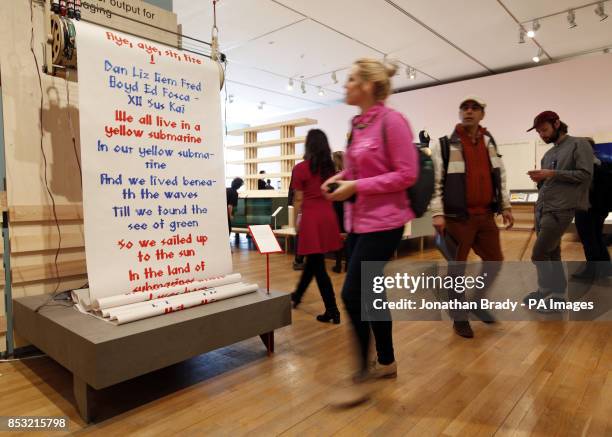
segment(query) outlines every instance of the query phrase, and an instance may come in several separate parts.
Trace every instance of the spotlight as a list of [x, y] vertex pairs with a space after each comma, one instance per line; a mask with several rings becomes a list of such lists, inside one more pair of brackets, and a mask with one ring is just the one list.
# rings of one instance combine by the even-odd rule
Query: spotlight
[[600, 21], [603, 21], [607, 19], [609, 17], [608, 16], [605, 12], [604, 6], [604, 2], [602, 1], [603, 2], [599, 2], [595, 10], [595, 14], [600, 17]]
[[263, 101], [261, 101], [258, 106], [259, 111], [260, 110], [263, 110], [265, 102]]
[[301, 90], [304, 95], [306, 92], [306, 87], [304, 82], [302, 80], [301, 85]]
[[321, 86], [319, 86], [318, 89], [318, 94], [319, 96], [323, 96], [325, 95], [325, 91], [323, 90]]
[[532, 59], [534, 63], [539, 63], [541, 59], [542, 55], [543, 57], [543, 52], [542, 48], [539, 48], [537, 54]]
[[292, 78], [290, 78], [286, 88], [287, 88], [288, 91], [292, 91], [294, 88], [294, 82]]
[[525, 32], [523, 28], [521, 27], [519, 30], [519, 44], [524, 44], [525, 42]]
[[538, 20], [537, 19], [533, 21], [532, 25], [532, 29], [527, 32], [527, 36], [530, 38], [534, 38], [536, 36], [536, 32], [540, 29], [540, 25]]
[[412, 67], [408, 66], [406, 71], [407, 75], [410, 80], [415, 80], [416, 78], [416, 69]]
[[568, 10], [567, 19], [569, 26], [570, 29], [577, 27], [576, 21], [575, 12], [573, 9]]
[[228, 100], [231, 105], [234, 101], [234, 97], [231, 93], [228, 97]]
[[332, 71], [331, 78], [334, 84], [338, 84], [338, 81], [335, 70], [333, 73]]

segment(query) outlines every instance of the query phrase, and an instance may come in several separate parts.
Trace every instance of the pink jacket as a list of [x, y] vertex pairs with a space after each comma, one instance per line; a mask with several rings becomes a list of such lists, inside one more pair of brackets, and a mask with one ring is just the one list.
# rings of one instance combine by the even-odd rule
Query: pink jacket
[[[406, 189], [414, 184], [418, 177], [419, 167], [416, 147], [413, 143], [413, 135], [409, 124], [402, 114], [385, 106], [381, 101], [366, 112], [354, 118], [352, 122], [353, 133], [351, 143], [347, 148], [343, 180], [357, 180], [356, 202], [344, 201], [346, 231], [360, 234], [394, 229], [402, 226], [415, 217], [408, 200]], [[383, 117], [387, 142], [383, 143]]]

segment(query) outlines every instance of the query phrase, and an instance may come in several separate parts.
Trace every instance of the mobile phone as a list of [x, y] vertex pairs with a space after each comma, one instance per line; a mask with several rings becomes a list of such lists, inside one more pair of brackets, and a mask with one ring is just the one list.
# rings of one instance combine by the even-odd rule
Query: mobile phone
[[327, 192], [331, 194], [339, 188], [339, 184], [335, 182], [329, 184], [328, 183]]

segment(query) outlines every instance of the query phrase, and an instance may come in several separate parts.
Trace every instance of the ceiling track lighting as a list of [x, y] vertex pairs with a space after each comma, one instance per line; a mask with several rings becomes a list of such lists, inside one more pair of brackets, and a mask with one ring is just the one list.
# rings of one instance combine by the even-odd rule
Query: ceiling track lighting
[[417, 72], [415, 68], [408, 66], [406, 72], [407, 75], [410, 80], [415, 80]]
[[228, 97], [228, 100], [231, 105], [234, 101], [234, 97], [231, 93]]
[[528, 22], [523, 22], [519, 23], [519, 45], [525, 42], [525, 35], [530, 38], [534, 38], [537, 31], [541, 28], [539, 21], [541, 19], [547, 19], [565, 14], [569, 29], [573, 29], [579, 26], [576, 21], [576, 11], [596, 5], [594, 12], [601, 22], [608, 18], [605, 8], [605, 1], [597, 1], [563, 11], [548, 15], [532, 19], [531, 24], [531, 28], [527, 29]]
[[532, 28], [528, 31], [527, 30], [527, 35], [529, 38], [533, 38], [535, 37], [537, 32], [540, 28], [541, 27], [538, 19], [535, 19], [532, 24]]
[[287, 85], [287, 89], [288, 91], [292, 91], [294, 88], [294, 82], [292, 78], [290, 78], [288, 83]]
[[263, 110], [265, 103], [264, 101], [261, 101], [258, 106], [259, 111], [260, 110]]
[[540, 47], [538, 50], [537, 54], [532, 59], [534, 63], [538, 63], [540, 62], [543, 55], [543, 49]]
[[325, 92], [321, 86], [319, 86], [318, 89], [318, 95], [320, 96], [324, 96], [325, 94]]
[[338, 82], [339, 82], [337, 78], [336, 73], [334, 70], [331, 74], [331, 78], [334, 84], [338, 84]]
[[303, 94], [306, 94], [306, 86], [304, 82], [302, 80], [301, 85], [301, 90]]
[[575, 12], [573, 9], [569, 9], [567, 15], [567, 21], [570, 29], [577, 27], [576, 20]]
[[602, 2], [599, 2], [595, 10], [595, 14], [600, 18], [600, 22], [601, 21], [607, 20], [608, 16], [605, 12], [605, 8], [603, 0]]

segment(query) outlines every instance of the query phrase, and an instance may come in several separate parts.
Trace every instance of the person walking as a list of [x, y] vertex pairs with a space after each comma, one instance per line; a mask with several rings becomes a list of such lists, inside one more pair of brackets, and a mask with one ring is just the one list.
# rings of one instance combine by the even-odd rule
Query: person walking
[[[575, 214], [575, 223], [577, 231], [582, 243], [586, 261], [585, 265], [578, 271], [571, 275], [573, 279], [585, 280], [589, 281], [608, 276], [612, 274], [612, 267], [609, 254], [603, 233], [604, 223], [611, 209], [612, 203], [612, 169], [609, 163], [601, 161], [594, 155], [594, 168], [589, 197], [590, 209], [582, 211], [578, 209]], [[587, 138], [589, 142], [595, 154], [595, 143], [593, 139]]]
[[561, 238], [571, 223], [577, 210], [589, 210], [589, 189], [593, 175], [594, 157], [591, 146], [585, 138], [573, 137], [568, 134], [568, 126], [560, 120], [559, 115], [552, 111], [544, 111], [535, 117], [533, 125], [528, 131], [535, 129], [545, 144], [553, 144], [552, 148], [546, 152], [541, 161], [541, 169], [527, 172], [531, 179], [538, 184], [538, 197], [535, 209], [535, 227], [537, 235], [531, 258], [536, 266], [538, 281], [538, 289], [524, 297], [524, 302], [528, 308], [542, 312], [555, 312], [555, 304], [563, 304], [567, 282], [561, 260]]
[[[363, 58], [356, 61], [351, 70], [345, 87], [347, 104], [359, 107], [360, 114], [353, 118], [345, 159], [345, 170], [328, 179], [321, 188], [331, 201], [345, 201], [345, 227], [348, 233], [347, 241], [348, 267], [342, 291], [342, 298], [351, 320], [354, 334], [357, 340], [359, 368], [351, 386], [335, 393], [334, 405], [349, 406], [368, 400], [369, 391], [364, 381], [380, 378], [389, 378], [397, 376], [397, 366], [394, 354], [390, 313], [385, 321], [374, 321], [362, 320], [362, 284], [364, 288], [365, 305], [374, 299], [372, 290], [362, 283], [362, 262], [379, 261], [380, 271], [366, 272], [370, 275], [383, 274], [381, 265], [390, 260], [400, 243], [406, 223], [415, 217], [405, 190], [417, 181], [419, 171], [417, 154], [410, 125], [401, 113], [387, 107], [385, 101], [391, 90], [390, 78], [396, 73], [397, 67], [393, 64], [385, 63], [372, 59]], [[377, 361], [371, 365], [368, 358], [371, 332], [373, 332], [377, 354]], [[369, 306], [363, 309], [368, 312]]]
[[227, 205], [228, 223], [229, 233], [231, 236], [232, 228], [232, 221], [234, 218], [234, 213], [238, 205], [239, 194], [238, 191], [244, 184], [244, 180], [238, 177], [233, 179], [230, 187], [226, 188], [226, 197]]
[[[331, 202], [324, 197], [320, 189], [321, 184], [329, 177], [335, 173], [327, 137], [324, 132], [318, 129], [313, 129], [308, 132], [305, 143], [305, 150], [304, 161], [296, 165], [292, 172], [292, 182], [294, 213], [296, 217], [296, 229], [300, 236], [297, 250], [299, 255], [305, 256], [305, 265], [295, 291], [290, 295], [295, 309], [301, 302], [302, 298], [313, 278], [315, 278], [325, 306], [325, 312], [317, 317], [317, 321], [340, 324], [340, 315], [336, 302], [333, 286], [326, 270], [325, 261], [325, 253], [336, 251], [342, 246], [338, 225]], [[301, 212], [301, 217], [298, 224], [297, 217]]]
[[[454, 261], [460, 262], [454, 268], [457, 274], [462, 274], [471, 249], [485, 262], [482, 269], [488, 269], [487, 274], [488, 280], [492, 282], [499, 271], [499, 264], [503, 259], [500, 240], [500, 234], [495, 218], [495, 214], [501, 214], [507, 229], [512, 228], [514, 221], [506, 181], [506, 174], [504, 165], [492, 135], [480, 124], [485, 116], [486, 103], [480, 97], [470, 96], [463, 99], [459, 105], [460, 123], [456, 125], [450, 137], [443, 137], [432, 151], [435, 173], [435, 187], [430, 208], [433, 216], [432, 223], [437, 232], [442, 236], [446, 232], [457, 244], [457, 251]], [[474, 335], [466, 311], [455, 310], [450, 312], [454, 330], [460, 336], [471, 339]], [[481, 309], [471, 311], [477, 317], [488, 324], [494, 321], [492, 315]], [[456, 293], [452, 289], [449, 293], [449, 298], [464, 301], [465, 297], [464, 293]]]

